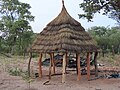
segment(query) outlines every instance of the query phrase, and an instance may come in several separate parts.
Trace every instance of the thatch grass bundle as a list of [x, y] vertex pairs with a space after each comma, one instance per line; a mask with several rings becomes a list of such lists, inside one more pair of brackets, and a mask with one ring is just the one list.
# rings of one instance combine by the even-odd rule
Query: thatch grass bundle
[[48, 24], [38, 36], [35, 41], [34, 41], [30, 50], [33, 52], [40, 52], [44, 53], [57, 52], [62, 52], [60, 51], [64, 52], [68, 51], [73, 52], [90, 52], [97, 51], [97, 48], [96, 43], [85, 30], [78, 21], [77, 21], [70, 16], [67, 11], [64, 5], [63, 6], [61, 13], [52, 21]]

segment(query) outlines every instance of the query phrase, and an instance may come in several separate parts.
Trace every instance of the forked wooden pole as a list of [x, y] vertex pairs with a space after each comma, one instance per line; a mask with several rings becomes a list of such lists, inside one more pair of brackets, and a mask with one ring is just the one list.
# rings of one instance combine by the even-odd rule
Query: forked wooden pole
[[65, 83], [66, 73], [66, 54], [67, 54], [66, 52], [63, 56], [63, 63], [62, 68], [63, 66], [62, 71], [62, 83]]
[[39, 62], [38, 60], [39, 68], [39, 78], [43, 77], [42, 76], [42, 53], [40, 53]]
[[77, 68], [78, 72], [77, 70], [78, 74], [77, 79], [79, 82], [81, 78], [81, 74], [80, 61], [80, 54], [79, 53], [75, 55], [77, 55]]
[[87, 56], [87, 79], [90, 80], [90, 53], [88, 51]]
[[54, 57], [54, 53], [52, 53], [51, 56], [52, 64], [53, 74], [55, 74], [55, 62]]
[[28, 64], [28, 75], [30, 78], [30, 72], [31, 74], [30, 69], [30, 65], [32, 57], [32, 52], [30, 52], [30, 56]]

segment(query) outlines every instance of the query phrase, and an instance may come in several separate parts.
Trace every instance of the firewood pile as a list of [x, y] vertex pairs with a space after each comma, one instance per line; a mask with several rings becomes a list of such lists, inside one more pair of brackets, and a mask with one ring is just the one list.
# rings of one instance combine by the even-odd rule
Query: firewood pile
[[[56, 54], [58, 55], [54, 56], [55, 66], [60, 67], [62, 67], [63, 55]], [[68, 68], [76, 68], [77, 67], [76, 64], [77, 66], [76, 61], [76, 57], [68, 57], [68, 63], [67, 61], [68, 66], [67, 64]], [[81, 67], [86, 67], [87, 65], [86, 58], [80, 57], [80, 63]], [[47, 66], [49, 66], [50, 60], [50, 58], [45, 59], [42, 63], [42, 65]], [[93, 59], [91, 59], [90, 62], [91, 65], [93, 65]]]
[[99, 79], [100, 78], [109, 78], [107, 79], [114, 78], [120, 78], [120, 68], [116, 68], [112, 67], [114, 68], [106, 67], [101, 67], [103, 68], [99, 68], [98, 70], [100, 73]]

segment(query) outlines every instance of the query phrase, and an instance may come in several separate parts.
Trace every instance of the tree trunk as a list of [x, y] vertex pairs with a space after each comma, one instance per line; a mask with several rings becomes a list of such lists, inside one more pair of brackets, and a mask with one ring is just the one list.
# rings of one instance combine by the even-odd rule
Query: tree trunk
[[104, 58], [104, 45], [102, 51], [102, 55]]
[[118, 47], [118, 54], [120, 54], [120, 44]]
[[114, 56], [115, 55], [114, 46], [112, 44], [112, 55]]

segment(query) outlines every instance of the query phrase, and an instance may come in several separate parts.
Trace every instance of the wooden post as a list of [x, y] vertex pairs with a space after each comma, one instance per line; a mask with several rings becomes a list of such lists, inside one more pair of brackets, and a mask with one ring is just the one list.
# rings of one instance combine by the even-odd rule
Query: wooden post
[[54, 53], [51, 54], [52, 66], [53, 70], [53, 74], [55, 74], [55, 64], [54, 57]]
[[30, 56], [28, 66], [28, 75], [30, 78], [30, 65], [32, 57], [32, 52], [30, 52]]
[[88, 51], [87, 56], [87, 79], [90, 80], [90, 53]]
[[98, 52], [95, 52], [94, 59], [95, 72], [95, 77], [98, 77], [98, 70], [97, 61], [96, 57], [97, 59]]
[[40, 53], [39, 62], [38, 60], [39, 68], [39, 78], [43, 77], [42, 76], [42, 53]]
[[65, 72], [66, 74], [66, 69], [68, 65], [68, 61], [67, 52], [65, 56], [66, 56], [66, 63]]
[[78, 72], [77, 70], [78, 75], [77, 79], [79, 82], [81, 78], [81, 74], [80, 61], [80, 54], [79, 53], [75, 55], [77, 55], [77, 68]]
[[66, 68], [68, 65], [69, 61], [67, 55], [69, 54], [66, 54]]
[[52, 54], [50, 52], [50, 59], [49, 70], [49, 81], [51, 79], [51, 75], [52, 65]]
[[62, 83], [65, 83], [66, 71], [66, 54], [67, 54], [66, 52], [63, 56], [63, 63], [62, 68], [63, 66], [62, 73]]
[[76, 52], [76, 71], [78, 75], [78, 72], [77, 61], [78, 56]]

